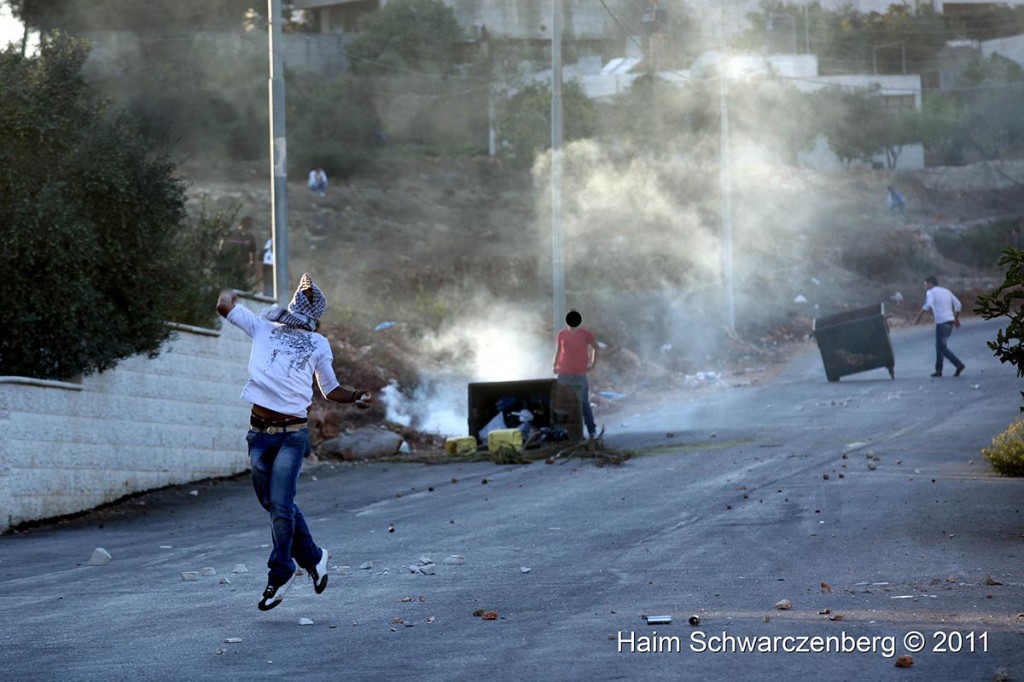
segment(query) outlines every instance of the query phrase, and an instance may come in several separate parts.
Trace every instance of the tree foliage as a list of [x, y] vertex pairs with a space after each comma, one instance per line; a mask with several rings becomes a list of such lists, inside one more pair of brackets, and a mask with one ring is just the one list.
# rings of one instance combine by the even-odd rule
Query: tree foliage
[[[830, 148], [848, 168], [853, 161], [870, 163], [877, 154], [884, 154], [888, 169], [895, 169], [904, 146], [927, 141], [926, 117], [916, 109], [889, 109], [876, 90], [848, 90], [840, 88], [830, 88], [815, 94], [818, 103], [815, 109], [821, 116], [822, 129]], [[934, 133], [937, 137], [941, 132], [936, 125]]]
[[947, 18], [923, 4], [916, 11], [906, 5], [894, 3], [883, 13], [874, 12], [862, 13], [851, 3], [834, 10], [825, 10], [819, 2], [807, 4], [764, 0], [757, 11], [748, 15], [750, 28], [736, 38], [735, 43], [749, 49], [769, 49], [774, 52], [810, 52], [817, 55], [821, 73], [921, 73], [933, 67], [938, 53], [945, 45], [947, 40], [958, 37], [956, 29], [947, 26]]
[[[525, 167], [532, 164], [536, 155], [551, 147], [551, 111], [552, 93], [548, 84], [529, 84], [505, 101], [499, 115], [499, 128], [503, 140], [513, 152], [514, 163]], [[594, 136], [598, 129], [597, 111], [594, 103], [584, 92], [581, 86], [574, 80], [563, 84], [562, 96], [563, 116], [563, 138], [565, 142]]]
[[195, 254], [182, 247], [181, 227], [184, 217], [184, 187], [167, 155], [158, 153], [125, 115], [111, 115], [82, 78], [81, 69], [89, 50], [82, 42], [54, 34], [43, 39], [38, 56], [25, 58], [12, 49], [0, 52], [0, 77], [5, 93], [0, 104], [0, 224], [4, 225], [5, 243], [0, 255], [9, 300], [0, 323], [0, 373], [58, 379], [110, 368], [120, 360], [136, 353], [156, 353], [169, 333], [165, 320], [196, 321], [196, 315], [174, 314], [175, 301], [198, 286], [205, 254]]
[[847, 168], [854, 161], [868, 161], [882, 149], [877, 138], [884, 125], [878, 106], [864, 93], [836, 88], [828, 88], [815, 94], [818, 104], [816, 108], [821, 117], [824, 135], [830, 148]]
[[348, 54], [353, 60], [353, 70], [360, 74], [387, 73], [396, 70], [412, 70], [434, 74], [450, 74], [459, 62], [464, 34], [452, 10], [439, 0], [392, 0], [376, 12], [366, 15], [360, 23], [360, 32], [348, 47]]
[[[241, 27], [247, 12], [254, 4], [251, 0], [175, 0], [171, 2], [141, 2], [137, 0], [36, 0], [6, 0], [18, 18], [34, 29], [44, 32], [55, 30], [71, 31], [110, 30], [138, 31], [153, 30], [220, 30]], [[264, 12], [267, 5], [263, 2]]]
[[[998, 330], [995, 340], [986, 343], [1001, 363], [1009, 363], [1016, 367], [1018, 376], [1024, 378], [1024, 304], [1024, 250], [1007, 248], [1000, 259], [999, 266], [1005, 269], [1004, 281], [994, 290], [977, 298], [974, 310], [978, 315], [985, 319], [1007, 318], [1006, 328]], [[1024, 413], [1024, 405], [1020, 409]]]
[[330, 177], [344, 177], [352, 174], [366, 161], [380, 124], [372, 103], [359, 89], [352, 78], [346, 76], [325, 84], [320, 78], [293, 78], [289, 92], [287, 120], [289, 124], [289, 162], [294, 172], [302, 172], [317, 167], [323, 167]]
[[810, 149], [820, 130], [811, 97], [782, 80], [768, 77], [753, 79], [729, 90], [729, 103], [730, 125], [737, 135], [759, 144], [764, 148], [773, 152], [778, 158], [787, 163], [796, 164], [798, 153]]
[[939, 93], [931, 92], [924, 94], [919, 120], [918, 134], [919, 140], [929, 152], [938, 165], [953, 165], [962, 162], [962, 156], [958, 150], [957, 139], [959, 132], [962, 128], [965, 115], [965, 109], [956, 98], [945, 96]]
[[985, 160], [1003, 158], [1008, 154], [1013, 155], [1024, 146], [1024, 119], [1019, 115], [1024, 108], [1024, 72], [1019, 65], [999, 55], [992, 55], [986, 58], [974, 56], [956, 84], [955, 97], [964, 109], [963, 125], [956, 140], [965, 154], [972, 154]]
[[717, 99], [707, 85], [698, 81], [689, 87], [683, 87], [667, 82], [648, 73], [636, 78], [628, 89], [616, 96], [607, 104], [600, 107], [602, 135], [618, 148], [658, 154], [673, 148], [691, 150], [698, 145], [694, 139], [710, 134], [711, 129], [717, 129]]

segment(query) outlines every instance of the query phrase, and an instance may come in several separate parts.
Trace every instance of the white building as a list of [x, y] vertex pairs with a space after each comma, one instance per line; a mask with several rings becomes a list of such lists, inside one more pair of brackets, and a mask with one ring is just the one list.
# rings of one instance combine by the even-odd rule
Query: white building
[[[813, 55], [793, 54], [789, 55], [738, 55], [729, 58], [729, 71], [736, 80], [769, 73], [802, 91], [809, 92], [831, 87], [871, 92], [883, 100], [888, 107], [921, 109], [922, 103], [922, 89], [921, 78], [918, 74], [896, 75], [854, 74], [826, 76], [819, 75], [817, 57]], [[621, 58], [609, 62], [599, 73], [582, 73], [572, 69], [567, 70], [565, 77], [577, 80], [589, 96], [595, 99], [607, 99], [624, 92], [643, 73], [628, 70], [637, 64], [637, 59]], [[688, 71], [660, 71], [657, 76], [664, 81], [685, 86], [690, 80], [713, 77], [717, 71], [719, 55], [712, 51], [701, 56]], [[841, 169], [841, 163], [822, 140], [815, 149], [800, 156], [801, 165], [822, 170]], [[924, 167], [924, 151], [922, 145], [911, 145], [902, 150], [897, 165], [899, 169], [918, 169]], [[538, 81], [550, 80], [550, 69], [536, 74]], [[879, 155], [873, 162], [885, 164], [884, 155]]]

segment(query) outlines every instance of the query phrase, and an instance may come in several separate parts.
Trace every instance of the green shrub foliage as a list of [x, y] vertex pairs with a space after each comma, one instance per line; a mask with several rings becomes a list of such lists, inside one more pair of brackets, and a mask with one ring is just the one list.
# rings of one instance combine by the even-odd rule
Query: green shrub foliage
[[54, 33], [43, 40], [37, 56], [26, 58], [12, 48], [0, 53], [0, 141], [0, 219], [4, 236], [0, 265], [7, 287], [7, 301], [0, 316], [0, 374], [58, 379], [110, 368], [123, 358], [139, 353], [155, 354], [170, 332], [166, 323], [182, 294], [196, 283], [184, 281], [204, 254], [185, 253], [181, 234], [185, 213], [184, 184], [174, 175], [174, 165], [165, 154], [157, 153], [127, 117], [110, 114], [83, 79], [80, 71], [89, 51], [84, 43]]
[[998, 331], [995, 339], [987, 344], [1001, 363], [1009, 363], [1015, 366], [1019, 377], [1024, 377], [1024, 307], [1020, 306], [1024, 298], [1024, 250], [1012, 248], [1005, 248], [998, 265], [1005, 270], [1004, 282], [994, 291], [981, 295], [977, 299], [974, 311], [984, 319], [1007, 318], [1006, 326]]
[[1004, 432], [993, 439], [991, 448], [982, 449], [982, 454], [988, 458], [997, 472], [1006, 476], [1024, 476], [1024, 421], [1017, 420]]

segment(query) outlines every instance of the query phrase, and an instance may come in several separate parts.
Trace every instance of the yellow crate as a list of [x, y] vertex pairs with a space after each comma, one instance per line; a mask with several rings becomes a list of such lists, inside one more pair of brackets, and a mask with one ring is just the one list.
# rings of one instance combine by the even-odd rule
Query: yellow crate
[[523, 445], [522, 432], [518, 429], [498, 429], [488, 432], [488, 452], [495, 452], [504, 446], [513, 448], [518, 452], [522, 450]]
[[445, 451], [448, 456], [458, 456], [470, 454], [476, 451], [478, 444], [476, 438], [472, 436], [465, 436], [461, 437], [450, 437], [445, 440]]

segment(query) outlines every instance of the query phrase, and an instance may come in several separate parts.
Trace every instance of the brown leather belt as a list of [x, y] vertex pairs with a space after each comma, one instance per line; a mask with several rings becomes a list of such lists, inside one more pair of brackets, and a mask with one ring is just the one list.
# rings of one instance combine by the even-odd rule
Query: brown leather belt
[[254, 423], [250, 423], [250, 429], [262, 433], [271, 434], [296, 432], [308, 428], [308, 422], [304, 421], [298, 423], [283, 425], [258, 426]]

